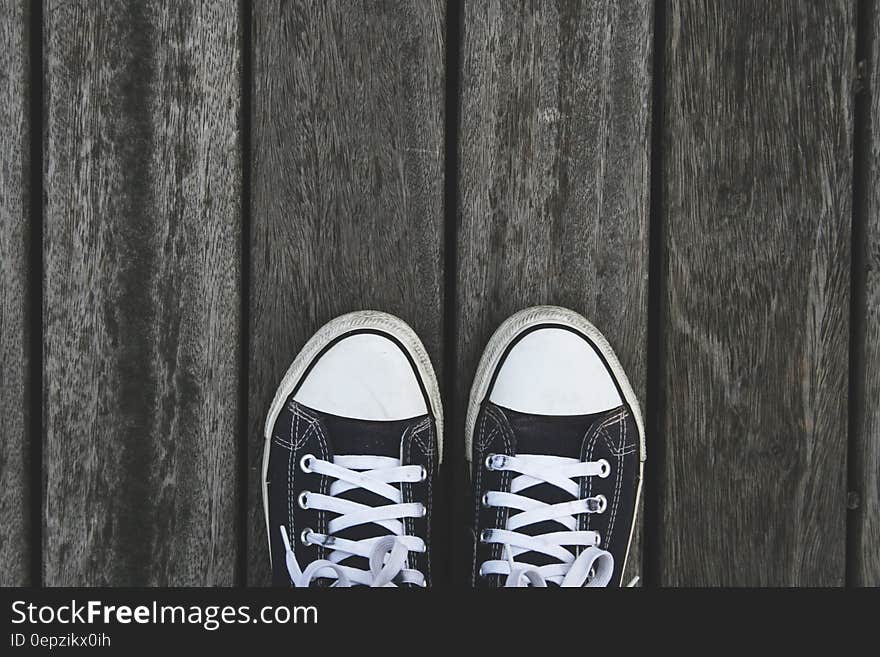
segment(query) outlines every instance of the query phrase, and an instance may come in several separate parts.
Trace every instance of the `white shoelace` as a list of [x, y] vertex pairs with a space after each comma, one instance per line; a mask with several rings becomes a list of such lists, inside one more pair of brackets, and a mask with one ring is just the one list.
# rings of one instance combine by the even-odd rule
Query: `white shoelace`
[[[327, 495], [308, 491], [301, 494], [298, 501], [300, 507], [339, 514], [328, 523], [327, 534], [321, 534], [307, 528], [300, 533], [300, 540], [307, 544], [320, 545], [332, 550], [326, 559], [312, 561], [303, 571], [297, 561], [285, 527], [280, 528], [286, 552], [286, 565], [294, 587], [308, 587], [318, 576], [336, 579], [333, 586], [344, 587], [363, 585], [374, 587], [393, 587], [400, 583], [426, 586], [425, 577], [420, 571], [406, 568], [409, 552], [424, 552], [427, 547], [421, 538], [405, 534], [404, 518], [424, 518], [426, 508], [420, 502], [403, 503], [401, 489], [390, 484], [416, 483], [426, 480], [426, 471], [419, 465], [402, 466], [400, 460], [392, 457], [355, 455], [334, 457], [332, 463], [307, 454], [299, 461], [302, 471], [321, 474], [333, 479]], [[348, 528], [373, 522], [388, 530], [392, 534], [357, 540], [344, 539], [333, 535]], [[388, 500], [390, 504], [375, 507], [337, 497], [341, 494], [356, 488], [364, 488]], [[369, 571], [355, 568], [339, 563], [352, 555], [369, 559]]]
[[[600, 549], [601, 537], [597, 532], [578, 530], [578, 515], [585, 513], [603, 513], [607, 505], [607, 499], [601, 495], [580, 499], [580, 484], [576, 479], [594, 476], [607, 477], [611, 470], [608, 461], [581, 462], [573, 458], [542, 455], [525, 455], [513, 456], [494, 454], [486, 458], [485, 466], [490, 470], [517, 473], [510, 483], [510, 492], [490, 491], [483, 496], [482, 503], [485, 507], [514, 509], [520, 512], [509, 517], [504, 529], [490, 529], [483, 531], [480, 537], [481, 543], [502, 544], [506, 559], [487, 560], [480, 566], [480, 575], [505, 575], [507, 587], [544, 586], [549, 581], [564, 587], [604, 587], [610, 582], [614, 568], [614, 558], [608, 551]], [[550, 484], [568, 493], [574, 499], [565, 502], [550, 504], [518, 494], [540, 484]], [[533, 536], [519, 532], [519, 528], [545, 521], [555, 521], [565, 526], [566, 530]], [[559, 563], [538, 566], [514, 561], [516, 557], [527, 552], [538, 552], [556, 559]], [[577, 555], [564, 546], [571, 546], [583, 550]]]

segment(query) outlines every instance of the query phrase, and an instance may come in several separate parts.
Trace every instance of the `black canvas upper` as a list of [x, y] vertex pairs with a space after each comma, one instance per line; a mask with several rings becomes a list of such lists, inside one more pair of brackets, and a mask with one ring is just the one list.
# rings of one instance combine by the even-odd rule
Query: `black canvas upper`
[[[298, 562], [303, 565], [328, 556], [330, 549], [314, 545], [304, 545], [300, 539], [301, 532], [307, 528], [323, 534], [335, 513], [300, 508], [297, 501], [300, 492], [307, 491], [328, 494], [332, 478], [304, 471], [300, 468], [300, 459], [307, 454], [329, 461], [340, 455], [372, 455], [402, 458], [402, 465], [420, 465], [425, 468], [427, 476], [424, 482], [396, 484], [402, 487], [403, 502], [422, 502], [427, 510], [425, 517], [402, 519], [408, 534], [420, 537], [430, 547], [430, 533], [432, 493], [437, 461], [437, 443], [433, 418], [428, 415], [401, 421], [372, 421], [343, 418], [311, 409], [294, 401], [291, 395], [277, 419], [272, 433], [268, 470], [269, 522], [274, 586], [290, 586], [290, 580], [285, 561], [285, 551], [278, 526], [285, 525]], [[390, 533], [385, 528], [372, 523], [348, 528], [336, 536], [356, 540]], [[359, 487], [339, 496], [372, 506], [388, 504], [387, 500]], [[407, 567], [421, 571], [430, 585], [430, 551], [423, 553], [410, 553]], [[367, 559], [351, 555], [341, 564], [364, 569], [368, 568]]]
[[[581, 479], [581, 499], [603, 494], [609, 503], [603, 514], [580, 514], [579, 529], [598, 531], [602, 537], [600, 547], [613, 555], [615, 564], [611, 584], [618, 585], [629, 541], [639, 480], [639, 435], [634, 416], [627, 406], [589, 415], [567, 416], [550, 416], [519, 413], [486, 401], [481, 406], [474, 429], [472, 463], [474, 503], [472, 582], [477, 587], [497, 586], [503, 583], [503, 578], [497, 575], [482, 577], [478, 575], [480, 564], [487, 560], [503, 558], [501, 545], [480, 543], [479, 536], [484, 529], [504, 528], [509, 515], [518, 511], [505, 508], [485, 508], [482, 504], [482, 496], [489, 491], [509, 492], [514, 473], [487, 469], [485, 461], [489, 454], [521, 455], [526, 454], [542, 454], [576, 458], [582, 461], [608, 460], [612, 470], [606, 479], [595, 476]], [[540, 484], [522, 494], [547, 503], [560, 503], [571, 499], [563, 490], [549, 484]], [[565, 526], [553, 520], [522, 527], [519, 531], [532, 535], [564, 530]], [[542, 554], [531, 552], [517, 556], [517, 561], [540, 565], [554, 563], [553, 559]]]

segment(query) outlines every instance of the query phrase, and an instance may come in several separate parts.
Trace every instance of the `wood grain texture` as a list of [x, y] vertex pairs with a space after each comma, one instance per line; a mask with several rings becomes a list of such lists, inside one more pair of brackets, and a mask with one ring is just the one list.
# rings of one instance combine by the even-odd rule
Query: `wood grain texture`
[[304, 0], [296, 3], [274, 1], [253, 4], [252, 197], [249, 398], [250, 415], [248, 577], [251, 584], [267, 584], [270, 579], [260, 480], [264, 419], [282, 375], [306, 340], [325, 322], [344, 312], [369, 308], [394, 313], [412, 325], [427, 347], [438, 375], [442, 377], [441, 320], [443, 268], [444, 3], [439, 0], [417, 3]]
[[44, 579], [47, 585], [232, 585], [237, 554], [240, 265], [239, 17], [237, 4], [223, 1], [125, 3], [47, 0], [45, 14], [46, 122], [45, 145], [44, 313], [45, 475]]
[[[645, 400], [649, 200], [650, 56], [652, 37], [652, 4], [650, 0], [600, 1], [588, 3], [477, 1], [464, 4], [459, 149], [460, 224], [458, 228], [457, 328], [458, 366], [453, 436], [462, 431], [469, 387], [479, 358], [493, 330], [513, 312], [535, 304], [557, 304], [581, 312], [608, 336], [643, 405]], [[640, 573], [640, 539], [637, 535], [625, 577]], [[467, 528], [457, 525], [456, 534], [467, 543]], [[460, 523], [469, 521], [460, 509]]]
[[21, 586], [30, 584], [29, 453], [28, 373], [29, 329], [27, 321], [28, 295], [31, 288], [28, 257], [29, 247], [29, 133], [28, 108], [28, 26], [26, 4], [23, 0], [0, 0], [0, 482], [0, 525], [3, 537], [0, 541], [0, 586]]
[[854, 583], [861, 586], [880, 586], [880, 402], [880, 294], [880, 7], [871, 2], [872, 15], [860, 16], [860, 20], [871, 20], [871, 50], [862, 91], [867, 96], [868, 108], [867, 135], [858, 135], [868, 140], [862, 147], [866, 156], [863, 215], [857, 219], [865, 221], [864, 243], [854, 247], [864, 249], [864, 271], [865, 295], [856, 311], [856, 319], [863, 324], [856, 333], [861, 339], [854, 347], [861, 369], [856, 368], [859, 390], [854, 441], [855, 451], [850, 454], [856, 475], [855, 483], [860, 499], [860, 506], [854, 513], [855, 527], [852, 572]]
[[845, 574], [847, 411], [851, 199], [852, 93], [855, 35], [855, 3], [745, 0], [709, 4], [693, 0], [671, 0], [667, 3], [663, 140], [664, 312], [665, 471], [659, 560], [663, 585], [760, 585], [814, 586], [843, 584]]

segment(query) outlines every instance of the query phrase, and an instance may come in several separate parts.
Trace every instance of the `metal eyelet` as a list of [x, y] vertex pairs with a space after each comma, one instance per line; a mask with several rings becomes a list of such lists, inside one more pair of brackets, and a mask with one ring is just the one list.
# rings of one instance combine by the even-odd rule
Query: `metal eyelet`
[[482, 506], [485, 508], [489, 508], [488, 495], [488, 493], [484, 493], [481, 500]]
[[600, 514], [604, 512], [607, 506], [607, 499], [602, 495], [600, 494], [593, 497], [585, 498], [586, 508], [587, 512], [591, 513]]
[[603, 479], [608, 477], [610, 475], [611, 469], [610, 463], [604, 458], [597, 461], [600, 466], [600, 472], [598, 476]]
[[311, 466], [311, 462], [315, 459], [314, 455], [310, 454], [306, 454], [301, 458], [299, 462], [300, 468], [303, 472], [308, 473], [312, 473]]
[[421, 508], [421, 513], [420, 517], [424, 518], [427, 514], [427, 510], [425, 505], [422, 505]]
[[485, 463], [488, 470], [493, 471], [499, 470], [505, 466], [507, 460], [507, 456], [503, 454], [490, 454], [486, 459]]
[[310, 539], [310, 535], [314, 532], [311, 528], [304, 528], [300, 534], [300, 540], [302, 544], [308, 546], [312, 544]]
[[483, 543], [487, 543], [491, 537], [491, 530], [483, 530], [480, 534], [480, 542]]
[[303, 510], [308, 510], [308, 491], [302, 491], [298, 497], [298, 506]]
[[421, 468], [419, 481], [422, 482], [426, 481], [428, 476], [427, 470], [424, 466], [420, 466]]
[[601, 544], [601, 537], [597, 532], [595, 535], [594, 542], [594, 546], [598, 548]]

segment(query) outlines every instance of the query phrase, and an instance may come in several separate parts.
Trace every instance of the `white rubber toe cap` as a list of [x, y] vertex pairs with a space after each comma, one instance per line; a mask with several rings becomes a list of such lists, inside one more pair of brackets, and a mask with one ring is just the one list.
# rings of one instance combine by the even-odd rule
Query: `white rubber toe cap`
[[500, 365], [489, 399], [494, 404], [519, 412], [540, 415], [578, 415], [595, 413], [615, 408], [623, 404], [618, 388], [599, 354], [587, 340], [572, 331], [560, 328], [547, 327], [534, 330], [523, 337], [515, 344]]
[[384, 336], [370, 333], [361, 333], [344, 337], [318, 358], [293, 397], [296, 401], [312, 409], [342, 417], [367, 420], [403, 420], [427, 414], [428, 409], [413, 368], [402, 349], [392, 340]]

